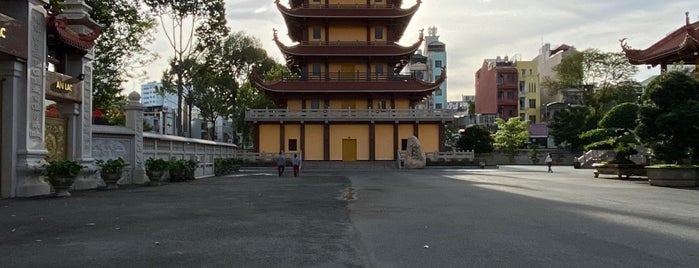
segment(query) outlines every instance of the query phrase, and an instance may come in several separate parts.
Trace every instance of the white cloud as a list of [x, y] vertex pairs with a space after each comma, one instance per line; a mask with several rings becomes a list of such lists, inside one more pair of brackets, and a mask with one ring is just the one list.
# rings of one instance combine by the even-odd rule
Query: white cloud
[[[606, 51], [620, 51], [619, 39], [628, 38], [629, 45], [644, 49], [685, 23], [684, 12], [689, 11], [692, 23], [697, 20], [699, 13], [699, 0], [677, 0], [673, 1], [657, 0], [541, 0], [519, 1], [491, 0], [423, 0], [420, 8], [404, 34], [401, 44], [412, 44], [417, 37], [419, 29], [426, 29], [431, 26], [437, 26], [440, 40], [447, 45], [448, 60], [448, 96], [450, 100], [459, 99], [461, 94], [474, 94], [474, 72], [481, 66], [483, 59], [506, 55], [511, 56], [519, 55], [524, 61], [536, 57], [542, 42], [554, 45], [565, 43], [580, 49], [597, 48]], [[292, 44], [286, 36], [286, 25], [272, 0], [227, 0], [227, 18], [232, 31], [243, 31], [259, 39], [269, 54], [281, 61], [282, 56], [272, 39], [272, 28], [278, 29], [281, 40], [287, 44]], [[167, 63], [169, 49], [162, 46], [163, 42], [157, 42], [151, 47], [155, 50], [167, 52], [159, 60], [148, 67], [149, 80], [158, 80]], [[638, 68], [643, 72], [636, 77], [642, 79], [658, 71]], [[405, 0], [403, 8], [414, 5], [415, 1]]]

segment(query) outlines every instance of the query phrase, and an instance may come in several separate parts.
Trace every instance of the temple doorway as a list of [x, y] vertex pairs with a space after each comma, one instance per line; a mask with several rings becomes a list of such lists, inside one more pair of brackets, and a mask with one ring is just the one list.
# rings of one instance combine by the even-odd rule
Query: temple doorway
[[355, 139], [343, 139], [342, 146], [342, 160], [345, 161], [356, 161], [357, 159], [357, 140]]
[[48, 152], [46, 158], [47, 161], [60, 160], [67, 160], [68, 120], [64, 118], [61, 118], [57, 106], [57, 104], [51, 101], [46, 101], [51, 104], [46, 105], [45, 140], [46, 148]]

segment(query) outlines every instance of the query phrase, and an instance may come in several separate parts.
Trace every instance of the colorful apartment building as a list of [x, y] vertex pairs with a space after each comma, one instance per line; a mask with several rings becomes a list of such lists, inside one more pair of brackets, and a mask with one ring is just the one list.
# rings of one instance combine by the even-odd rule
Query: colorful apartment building
[[411, 136], [417, 136], [426, 152], [444, 150], [444, 124], [454, 119], [449, 111], [415, 109], [415, 105], [437, 90], [446, 77], [446, 71], [432, 83], [421, 81], [413, 73], [401, 74], [411, 57], [420, 46], [424, 38], [421, 31], [411, 46], [397, 45], [411, 19], [420, 6], [421, 1], [408, 8], [402, 8], [403, 0], [291, 0], [286, 7], [277, 0], [276, 6], [284, 18], [288, 31], [288, 35], [295, 44], [290, 46], [283, 44], [278, 38], [275, 29], [274, 40], [285, 57], [290, 73], [286, 73], [274, 81], [263, 81], [260, 74], [253, 72], [254, 84], [283, 108], [279, 109], [251, 110], [246, 111], [246, 121], [253, 123], [255, 150], [259, 152], [301, 152], [304, 160], [329, 161], [371, 161], [396, 160], [400, 151], [405, 150], [406, 140]]
[[485, 59], [482, 66], [475, 74], [475, 91], [476, 95], [475, 106], [475, 114], [495, 114], [495, 115], [506, 120], [510, 118], [519, 116], [518, 71], [513, 62], [506, 58], [497, 57], [496, 59]]
[[518, 82], [519, 104], [519, 114], [522, 120], [527, 120], [533, 124], [541, 122], [541, 101], [540, 94], [538, 90], [539, 82], [539, 75], [536, 60], [528, 61], [520, 61], [515, 62], [514, 66], [519, 72]]

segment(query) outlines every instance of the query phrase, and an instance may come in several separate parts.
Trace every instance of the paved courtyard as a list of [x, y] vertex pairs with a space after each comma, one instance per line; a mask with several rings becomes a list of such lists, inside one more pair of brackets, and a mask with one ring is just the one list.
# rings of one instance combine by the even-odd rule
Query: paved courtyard
[[[0, 199], [0, 265], [5, 267], [375, 267], [699, 267], [699, 190], [652, 187], [642, 180], [593, 179], [591, 170], [578, 170], [567, 167], [554, 167], [554, 173], [546, 173], [544, 166], [504, 166], [497, 169], [446, 169], [365, 171], [303, 170], [301, 177], [277, 177], [273, 169], [244, 169], [241, 174], [152, 187], [127, 187], [113, 191], [78, 191], [69, 198]], [[345, 201], [348, 187], [353, 189], [353, 200]]]

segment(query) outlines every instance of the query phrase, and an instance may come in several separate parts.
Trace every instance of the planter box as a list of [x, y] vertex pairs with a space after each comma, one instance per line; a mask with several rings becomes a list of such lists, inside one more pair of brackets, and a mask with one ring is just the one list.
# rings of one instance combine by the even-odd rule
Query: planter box
[[646, 170], [650, 185], [656, 186], [679, 187], [694, 187], [699, 186], [699, 173], [697, 168], [689, 167], [671, 167], [667, 168], [653, 167], [648, 167]]
[[594, 169], [594, 177], [598, 178], [600, 174], [604, 174], [617, 175], [619, 179], [625, 176], [627, 179], [631, 176], [646, 176], [647, 174], [646, 170], [644, 165], [632, 164], [602, 164], [598, 163], [592, 165]]

